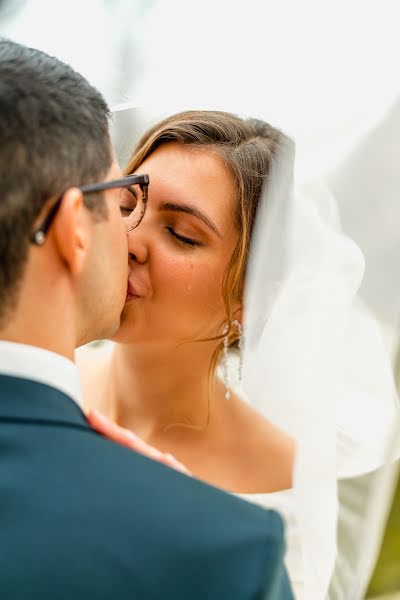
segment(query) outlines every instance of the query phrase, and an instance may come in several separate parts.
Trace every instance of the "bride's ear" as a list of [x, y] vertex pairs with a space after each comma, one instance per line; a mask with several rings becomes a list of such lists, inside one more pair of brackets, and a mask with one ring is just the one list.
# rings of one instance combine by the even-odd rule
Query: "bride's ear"
[[82, 272], [86, 259], [92, 236], [91, 217], [89, 212], [84, 205], [82, 192], [77, 188], [71, 188], [64, 193], [60, 208], [54, 223], [54, 237], [56, 246], [60, 256], [72, 274], [77, 275]]

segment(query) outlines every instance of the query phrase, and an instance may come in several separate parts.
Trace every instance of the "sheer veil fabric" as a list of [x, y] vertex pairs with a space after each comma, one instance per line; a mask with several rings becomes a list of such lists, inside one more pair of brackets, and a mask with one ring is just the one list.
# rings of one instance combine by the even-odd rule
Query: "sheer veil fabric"
[[[253, 232], [245, 284], [243, 378], [241, 388], [247, 400], [269, 420], [292, 436], [298, 445], [292, 492], [301, 541], [304, 578], [304, 598], [311, 600], [326, 598], [337, 558], [337, 518], [341, 511], [337, 490], [337, 480], [371, 473], [387, 461], [387, 439], [397, 415], [397, 403], [389, 360], [380, 339], [379, 328], [358, 294], [365, 270], [364, 257], [358, 246], [342, 232], [335, 199], [325, 183], [317, 180], [296, 186], [294, 180], [294, 144], [289, 142], [280, 148], [261, 199]], [[135, 140], [150, 123], [141, 121], [141, 111], [125, 103], [115, 109], [113, 117], [113, 136], [121, 166], [125, 164]]]
[[[345, 371], [351, 369], [356, 384], [348, 412], [341, 407], [340, 451], [341, 455], [339, 494], [338, 558], [330, 590], [330, 598], [349, 600], [364, 598], [370, 576], [380, 548], [380, 544], [398, 475], [400, 451], [400, 432], [399, 403], [392, 377], [392, 360], [398, 347], [400, 296], [399, 286], [400, 224], [399, 200], [400, 194], [400, 172], [398, 167], [400, 124], [400, 98], [397, 94], [371, 121], [370, 125], [327, 174], [326, 180], [339, 207], [344, 230], [355, 239], [362, 249], [366, 259], [366, 271], [359, 294], [361, 308], [352, 323], [352, 337], [347, 346], [348, 353], [347, 364], [343, 363], [341, 380], [348, 381], [350, 374]], [[350, 557], [351, 561], [344, 562], [343, 557]], [[392, 420], [392, 432], [388, 427]], [[375, 467], [368, 470], [365, 465]]]
[[[305, 598], [357, 599], [363, 597], [375, 556], [386, 505], [385, 498], [393, 481], [391, 463], [399, 457], [399, 404], [393, 378], [391, 362], [383, 341], [381, 328], [360, 291], [365, 272], [365, 262], [359, 247], [342, 233], [336, 199], [325, 181], [312, 181], [289, 190], [290, 158], [285, 153], [279, 158], [259, 214], [251, 250], [246, 289], [245, 391], [250, 401], [268, 418], [291, 434], [298, 442], [298, 454], [293, 487], [303, 549]], [[400, 191], [399, 179], [382, 177], [392, 196]], [[374, 191], [378, 190], [382, 166], [376, 169]], [[386, 147], [383, 143], [376, 151], [384, 157]], [[337, 516], [339, 525], [338, 546], [335, 539]], [[388, 175], [396, 171], [387, 164]]]
[[246, 281], [245, 320], [244, 391], [250, 402], [267, 418], [290, 434], [297, 441], [298, 451], [293, 490], [301, 540], [304, 572], [304, 598], [322, 599], [326, 595], [336, 556], [337, 478], [336, 451], [336, 394], [338, 361], [352, 304], [363, 275], [364, 263], [359, 249], [337, 230], [337, 217], [332, 199], [326, 188], [316, 182], [295, 190], [293, 182], [293, 153], [283, 149], [282, 155], [278, 157], [257, 216]]

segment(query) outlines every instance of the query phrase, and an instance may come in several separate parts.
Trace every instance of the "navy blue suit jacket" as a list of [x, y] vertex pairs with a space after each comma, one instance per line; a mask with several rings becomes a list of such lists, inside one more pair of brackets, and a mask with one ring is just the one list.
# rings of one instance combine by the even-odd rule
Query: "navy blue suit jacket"
[[144, 600], [290, 600], [292, 595], [283, 563], [284, 546], [282, 520], [276, 512], [264, 510], [197, 480], [185, 476], [105, 439], [91, 430], [78, 406], [66, 395], [46, 385], [9, 376], [0, 376], [0, 599], [5, 600], [53, 600], [129, 598]]

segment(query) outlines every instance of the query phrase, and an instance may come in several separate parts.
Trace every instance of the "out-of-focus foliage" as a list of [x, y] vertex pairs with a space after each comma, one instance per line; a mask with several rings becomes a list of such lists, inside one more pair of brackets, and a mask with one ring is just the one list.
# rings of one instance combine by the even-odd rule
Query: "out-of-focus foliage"
[[391, 592], [400, 591], [400, 478], [399, 480], [392, 508], [389, 517], [383, 540], [381, 551], [368, 591], [367, 597], [371, 597]]
[[[400, 477], [399, 477], [391, 509], [389, 515], [383, 539], [380, 553], [369, 587], [367, 597], [381, 596], [383, 594], [400, 591]], [[396, 369], [395, 367], [397, 388], [399, 391], [400, 375], [400, 349], [397, 354]]]

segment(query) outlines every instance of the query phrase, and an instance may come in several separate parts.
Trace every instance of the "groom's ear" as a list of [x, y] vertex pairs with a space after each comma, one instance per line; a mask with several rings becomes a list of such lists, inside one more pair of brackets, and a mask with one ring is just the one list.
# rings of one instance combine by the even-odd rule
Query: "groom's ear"
[[90, 213], [85, 207], [82, 192], [77, 188], [70, 188], [64, 193], [60, 208], [56, 216], [54, 223], [54, 239], [59, 255], [69, 270], [73, 275], [78, 275], [83, 271], [88, 251], [92, 241], [92, 222]]

